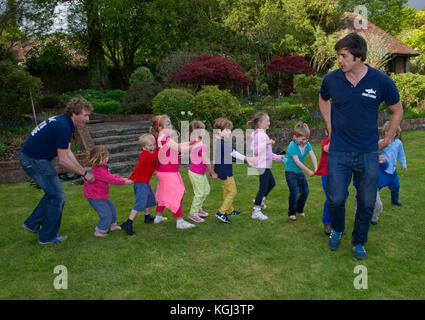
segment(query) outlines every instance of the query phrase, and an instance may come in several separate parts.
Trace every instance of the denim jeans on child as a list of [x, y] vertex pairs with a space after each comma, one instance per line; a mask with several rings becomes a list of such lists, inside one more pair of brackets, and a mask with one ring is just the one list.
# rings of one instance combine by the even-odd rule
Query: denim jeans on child
[[257, 170], [260, 172], [259, 179], [259, 190], [257, 193], [254, 204], [258, 206], [260, 206], [264, 196], [265, 198], [274, 187], [276, 183], [274, 177], [270, 168], [261, 168]]
[[43, 159], [37, 159], [29, 157], [21, 152], [20, 157], [20, 162], [24, 171], [44, 190], [44, 194], [37, 206], [24, 223], [27, 227], [33, 230], [39, 230], [39, 241], [44, 242], [52, 241], [56, 237], [60, 227], [62, 213], [66, 198], [63, 187], [60, 181], [57, 173], [51, 161]]
[[326, 176], [322, 176], [321, 178], [322, 182], [322, 186], [325, 194], [326, 200], [324, 204], [323, 209], [322, 222], [325, 224], [331, 224], [331, 218], [329, 213], [328, 204], [328, 198], [326, 190], [327, 177]]
[[289, 171], [285, 171], [285, 175], [288, 186], [290, 191], [289, 198], [289, 203], [288, 216], [295, 215], [298, 213], [303, 213], [305, 204], [307, 200], [309, 193], [309, 187], [306, 179], [303, 173], [296, 173]]
[[353, 232], [352, 233], [352, 246], [364, 245], [367, 241], [370, 222], [372, 217], [376, 199], [376, 195], [379, 177], [378, 153], [344, 152], [333, 152], [329, 152], [327, 172], [327, 184], [328, 206], [331, 217], [332, 227], [336, 232], [343, 232], [345, 228], [345, 203], [348, 196], [348, 189], [352, 176], [355, 178], [357, 187], [358, 205], [356, 212]]
[[116, 210], [114, 205], [111, 201], [107, 200], [89, 199], [88, 200], [90, 204], [98, 214], [100, 218], [97, 225], [95, 229], [97, 232], [106, 233], [111, 225], [116, 225], [116, 221], [117, 217]]

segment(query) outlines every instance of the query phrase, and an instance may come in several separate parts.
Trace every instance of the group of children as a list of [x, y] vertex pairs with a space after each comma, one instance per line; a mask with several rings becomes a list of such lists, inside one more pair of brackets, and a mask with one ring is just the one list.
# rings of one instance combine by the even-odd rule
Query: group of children
[[[224, 223], [231, 223], [230, 217], [242, 214], [233, 208], [233, 201], [237, 193], [236, 183], [233, 174], [232, 158], [246, 162], [255, 170], [259, 177], [259, 188], [255, 198], [253, 210], [251, 215], [252, 219], [263, 220], [269, 219], [261, 210], [266, 208], [265, 199], [276, 184], [271, 170], [273, 161], [283, 162], [285, 166], [285, 175], [289, 190], [289, 202], [288, 215], [290, 220], [297, 220], [296, 214], [305, 217], [304, 209], [309, 193], [309, 188], [304, 172], [311, 176], [322, 176], [322, 183], [326, 196], [326, 179], [327, 155], [329, 147], [329, 139], [322, 140], [322, 152], [319, 165], [309, 142], [310, 130], [306, 124], [300, 122], [295, 125], [293, 139], [288, 147], [286, 155], [278, 155], [272, 152], [272, 145], [276, 142], [265, 133], [270, 125], [270, 119], [267, 113], [257, 112], [247, 126], [253, 128], [251, 148], [253, 156], [249, 157], [241, 154], [232, 148], [232, 135], [233, 123], [227, 118], [217, 118], [214, 123], [214, 139], [216, 155], [213, 168], [210, 161], [208, 146], [205, 142], [207, 138], [204, 123], [198, 120], [192, 121], [189, 126], [190, 141], [178, 143], [177, 134], [168, 115], [160, 115], [153, 117], [149, 134], [143, 134], [139, 139], [142, 150], [139, 156], [139, 161], [128, 179], [110, 173], [107, 166], [108, 158], [108, 149], [103, 146], [95, 146], [89, 153], [89, 162], [96, 180], [92, 183], [84, 182], [84, 195], [100, 217], [94, 233], [95, 237], [107, 237], [108, 231], [123, 230], [130, 235], [135, 234], [132, 223], [139, 212], [145, 212], [144, 222], [157, 224], [168, 219], [162, 215], [166, 207], [176, 219], [176, 229], [190, 229], [196, 225], [184, 220], [182, 204], [184, 194], [186, 190], [179, 169], [179, 154], [190, 153], [189, 179], [192, 185], [194, 194], [191, 207], [187, 216], [192, 222], [202, 223], [209, 214], [203, 210], [203, 204], [210, 192], [208, 177], [221, 179], [223, 201], [215, 216]], [[391, 189], [392, 202], [397, 205], [401, 205], [398, 201], [399, 184], [395, 167], [398, 157], [406, 171], [406, 163], [401, 141], [396, 137], [382, 153], [388, 165], [382, 173], [378, 189], [387, 186]], [[109, 184], [118, 185], [133, 184], [135, 203], [127, 220], [118, 226], [115, 205], [108, 199], [109, 191]], [[325, 201], [322, 220], [325, 227], [325, 233], [330, 234], [330, 217]], [[156, 194], [149, 183], [154, 171], [157, 177]], [[314, 170], [309, 169], [304, 163], [308, 153], [311, 158]], [[156, 205], [155, 217], [151, 215], [151, 208]]]

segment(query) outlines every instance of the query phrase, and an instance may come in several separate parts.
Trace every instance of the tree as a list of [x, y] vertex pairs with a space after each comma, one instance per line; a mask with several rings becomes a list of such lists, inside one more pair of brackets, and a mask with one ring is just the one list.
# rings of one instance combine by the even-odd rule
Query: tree
[[357, 7], [362, 5], [366, 7], [367, 12], [362, 12], [362, 14], [367, 14], [367, 20], [378, 26], [387, 32], [394, 36], [396, 36], [406, 29], [409, 29], [413, 26], [415, 17], [415, 10], [408, 6], [408, 0], [376, 0], [372, 1], [366, 0], [339, 0], [340, 8], [345, 11], [355, 12]]
[[235, 61], [219, 56], [215, 56], [204, 54], [183, 67], [175, 74], [171, 77], [170, 82], [180, 82], [194, 84], [198, 89], [202, 85], [219, 85], [222, 89], [231, 87], [235, 88], [244, 89], [248, 87], [252, 81], [252, 79], [244, 74], [243, 75], [242, 68]]
[[412, 64], [418, 65], [419, 72], [425, 73], [425, 10], [421, 10], [416, 12], [416, 28], [409, 31], [407, 33], [402, 39], [405, 43], [416, 50], [420, 53], [419, 57], [415, 59], [417, 61], [411, 61]]

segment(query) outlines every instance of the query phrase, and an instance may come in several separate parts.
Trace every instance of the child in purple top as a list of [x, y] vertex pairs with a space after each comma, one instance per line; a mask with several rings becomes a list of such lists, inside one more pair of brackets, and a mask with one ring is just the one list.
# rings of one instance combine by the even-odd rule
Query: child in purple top
[[[195, 222], [204, 222], [203, 216], [204, 218], [209, 214], [202, 209], [203, 204], [210, 191], [210, 186], [207, 178], [205, 174], [207, 172], [210, 177], [217, 178], [217, 174], [212, 170], [208, 155], [207, 145], [205, 143], [191, 150], [190, 156], [191, 160], [191, 165], [188, 172], [189, 179], [191, 182], [194, 192], [194, 197], [188, 218]], [[202, 121], [194, 120], [189, 125], [189, 129], [191, 144], [195, 144], [198, 142], [202, 141], [205, 135], [205, 125]]]
[[272, 152], [272, 144], [274, 144], [274, 140], [270, 139], [266, 132], [270, 125], [270, 120], [268, 114], [263, 112], [258, 112], [254, 115], [252, 120], [247, 123], [249, 128], [252, 124], [255, 126], [255, 130], [252, 134], [252, 139], [251, 147], [253, 151], [253, 156], [258, 157], [258, 160], [251, 165], [258, 170], [259, 176], [259, 189], [254, 203], [255, 205], [252, 214], [252, 219], [264, 220], [269, 218], [263, 214], [261, 210], [266, 208], [265, 201], [266, 197], [275, 185], [275, 181], [271, 171], [272, 161], [282, 161], [284, 155], [277, 155]]

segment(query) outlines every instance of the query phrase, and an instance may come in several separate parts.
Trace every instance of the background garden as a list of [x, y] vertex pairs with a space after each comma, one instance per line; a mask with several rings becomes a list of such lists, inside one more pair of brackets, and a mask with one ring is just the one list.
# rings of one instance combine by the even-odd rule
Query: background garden
[[[291, 127], [296, 119], [306, 122], [311, 126], [323, 126], [317, 104], [317, 92], [324, 74], [338, 68], [333, 47], [338, 37], [342, 35], [341, 26], [345, 12], [355, 12], [358, 5], [366, 5], [368, 20], [416, 50], [420, 55], [410, 59], [410, 73], [391, 74], [400, 91], [406, 118], [425, 117], [425, 10], [416, 11], [407, 5], [407, 0], [380, 1], [344, 0], [250, 0], [178, 0], [133, 1], [103, 0], [56, 1], [50, 0], [1, 0], [0, 5], [0, 55], [0, 158], [9, 144], [19, 144], [23, 138], [16, 137], [18, 133], [27, 134], [34, 125], [31, 112], [33, 104], [37, 114], [52, 115], [74, 96], [83, 96], [93, 104], [96, 112], [106, 114], [134, 114], [169, 113], [175, 121], [196, 118], [206, 121], [208, 126], [217, 115], [230, 117], [241, 128], [255, 111], [266, 110], [272, 117], [272, 129], [287, 126]], [[388, 44], [377, 36], [367, 38], [369, 49], [368, 64], [385, 71], [390, 57]], [[29, 49], [23, 57], [16, 53], [24, 47]]]

